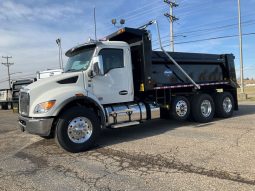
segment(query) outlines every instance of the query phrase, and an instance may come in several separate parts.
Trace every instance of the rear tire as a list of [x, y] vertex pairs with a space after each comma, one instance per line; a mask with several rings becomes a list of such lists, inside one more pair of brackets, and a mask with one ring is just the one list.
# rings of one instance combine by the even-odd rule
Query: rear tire
[[64, 112], [59, 118], [59, 120], [56, 126], [55, 135], [55, 139], [57, 143], [58, 144], [64, 149], [67, 151], [75, 153], [87, 150], [91, 148], [94, 144], [100, 132], [100, 125], [98, 117], [97, 117], [93, 111], [87, 108], [83, 107], [74, 107]]
[[225, 92], [221, 93], [217, 93], [215, 97], [215, 112], [218, 117], [225, 118], [231, 117], [233, 114], [233, 105], [234, 101], [233, 96], [228, 92]]
[[215, 111], [215, 106], [213, 100], [211, 96], [207, 94], [197, 94], [196, 96], [195, 94], [192, 100], [191, 111], [194, 121], [202, 123], [206, 123], [212, 121]]
[[12, 108], [12, 104], [10, 103], [9, 102], [7, 106], [8, 110], [11, 110]]
[[190, 112], [190, 105], [189, 101], [186, 97], [182, 96], [178, 96], [174, 98], [171, 105], [171, 115], [175, 120], [182, 121], [186, 120], [189, 116]]
[[7, 108], [7, 104], [6, 103], [2, 103], [1, 106], [1, 110], [6, 110]]

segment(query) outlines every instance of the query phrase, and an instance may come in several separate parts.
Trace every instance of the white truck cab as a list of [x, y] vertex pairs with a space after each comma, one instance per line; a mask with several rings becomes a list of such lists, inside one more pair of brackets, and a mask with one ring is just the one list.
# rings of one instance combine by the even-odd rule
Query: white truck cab
[[[103, 42], [97, 42], [97, 44], [84, 44], [70, 49], [67, 53], [69, 59], [66, 65], [65, 72], [61, 75], [56, 76], [38, 81], [26, 87], [26, 89], [22, 89], [21, 92], [28, 93], [30, 98], [29, 111], [23, 111], [24, 107], [20, 109], [20, 114], [27, 115], [30, 117], [35, 117], [56, 116], [59, 109], [61, 109], [61, 104], [70, 98], [84, 96], [89, 97], [99, 104], [109, 104], [133, 101], [134, 94], [133, 89], [132, 70], [130, 54], [130, 50], [128, 44], [124, 42], [110, 42], [107, 41]], [[52, 100], [56, 101], [50, 110], [46, 112], [38, 107], [38, 103], [43, 103]]]

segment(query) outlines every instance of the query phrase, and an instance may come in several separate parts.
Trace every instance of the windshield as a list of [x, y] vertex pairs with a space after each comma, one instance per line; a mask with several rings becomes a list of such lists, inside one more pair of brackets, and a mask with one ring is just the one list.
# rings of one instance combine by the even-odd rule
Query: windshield
[[65, 72], [74, 72], [83, 70], [87, 70], [88, 68], [95, 49], [96, 48], [92, 48], [88, 49], [84, 49], [80, 51], [75, 52], [72, 56], [70, 56], [65, 67]]

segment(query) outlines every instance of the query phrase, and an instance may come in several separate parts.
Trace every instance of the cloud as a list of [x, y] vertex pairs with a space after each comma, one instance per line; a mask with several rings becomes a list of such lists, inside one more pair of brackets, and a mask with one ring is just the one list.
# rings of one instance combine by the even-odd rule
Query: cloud
[[2, 3], [0, 3], [0, 19], [3, 20], [55, 20], [69, 16], [69, 15], [80, 14], [82, 13], [82, 10], [76, 7], [66, 6], [62, 4], [58, 4], [46, 6], [38, 7], [34, 7], [19, 3], [18, 3], [11, 1], [2, 1]]

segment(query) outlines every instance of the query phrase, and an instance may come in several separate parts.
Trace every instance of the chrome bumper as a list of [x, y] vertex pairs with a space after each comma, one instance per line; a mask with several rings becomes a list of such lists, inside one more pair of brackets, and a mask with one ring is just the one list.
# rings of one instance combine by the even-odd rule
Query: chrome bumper
[[18, 120], [19, 122], [19, 126], [21, 130], [22, 131], [26, 131], [29, 133], [38, 135], [42, 136], [46, 136], [50, 135], [52, 125], [54, 118], [30, 118], [21, 116], [20, 115]]

